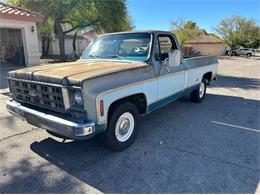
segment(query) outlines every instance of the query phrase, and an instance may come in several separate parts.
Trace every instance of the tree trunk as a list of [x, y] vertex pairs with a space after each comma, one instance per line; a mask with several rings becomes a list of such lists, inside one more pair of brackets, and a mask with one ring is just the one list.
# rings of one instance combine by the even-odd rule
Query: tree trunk
[[41, 37], [42, 45], [41, 44], [42, 48], [42, 56], [40, 57], [45, 57], [45, 37]]
[[50, 37], [47, 37], [47, 43], [45, 53], [47, 57], [49, 53], [49, 49], [50, 41], [51, 41]]
[[73, 50], [75, 53], [76, 55], [76, 44], [77, 32], [75, 32], [73, 39]]
[[48, 55], [49, 50], [50, 38], [48, 37], [42, 37], [42, 57], [47, 57]]
[[73, 37], [73, 56], [74, 54], [73, 58], [76, 58], [77, 57], [76, 48], [76, 43], [77, 33], [76, 31]]
[[64, 33], [61, 25], [59, 21], [55, 21], [55, 26], [59, 41], [59, 46], [60, 56], [60, 60], [64, 61], [66, 60], [65, 49], [65, 44]]

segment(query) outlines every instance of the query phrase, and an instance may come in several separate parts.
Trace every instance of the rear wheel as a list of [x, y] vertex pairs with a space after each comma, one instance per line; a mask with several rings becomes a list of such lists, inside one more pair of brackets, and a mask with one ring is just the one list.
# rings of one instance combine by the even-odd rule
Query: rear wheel
[[138, 110], [134, 104], [128, 102], [124, 102], [114, 107], [114, 111], [110, 112], [111, 116], [109, 116], [109, 121], [107, 129], [104, 135], [103, 136], [103, 141], [104, 139], [106, 145], [112, 150], [116, 151], [120, 151], [130, 146], [134, 141], [136, 137], [137, 133], [137, 129], [138, 121], [140, 117], [139, 111]]
[[253, 55], [251, 53], [247, 53], [246, 55], [247, 57], [251, 57]]
[[191, 101], [196, 102], [202, 102], [202, 101], [204, 98], [206, 93], [207, 83], [206, 79], [203, 79], [201, 83], [200, 84], [199, 88], [195, 90], [191, 93]]

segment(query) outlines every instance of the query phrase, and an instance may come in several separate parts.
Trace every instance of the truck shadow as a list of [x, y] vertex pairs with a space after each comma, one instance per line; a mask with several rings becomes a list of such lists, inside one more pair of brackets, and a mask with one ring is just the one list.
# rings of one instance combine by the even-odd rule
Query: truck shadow
[[260, 79], [252, 78], [239, 77], [235, 77], [223, 75], [218, 75], [217, 80], [218, 78], [218, 82], [213, 82], [212, 87], [219, 88], [219, 87], [224, 88], [233, 88], [250, 89], [258, 89], [260, 85]]
[[[255, 193], [260, 177], [260, 167], [259, 150], [260, 146], [259, 115], [259, 101], [228, 96], [208, 94], [204, 102], [200, 104], [191, 103], [186, 97], [170, 105], [144, 117], [141, 122], [139, 135], [135, 143], [129, 148], [122, 152], [112, 152], [103, 147], [96, 139], [85, 141], [74, 141], [62, 143], [50, 138], [31, 144], [31, 150], [51, 163], [87, 184], [105, 193]], [[59, 192], [63, 192], [62, 187]]]

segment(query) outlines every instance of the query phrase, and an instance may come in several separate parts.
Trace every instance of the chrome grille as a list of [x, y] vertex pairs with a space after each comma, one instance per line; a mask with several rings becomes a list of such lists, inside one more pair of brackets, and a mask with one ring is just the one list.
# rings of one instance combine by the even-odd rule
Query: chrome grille
[[16, 100], [35, 105], [40, 107], [57, 111], [62, 112], [66, 111], [65, 110], [62, 93], [62, 88], [58, 86], [49, 85], [44, 83], [34, 82], [23, 80], [15, 80], [9, 79], [11, 91]]

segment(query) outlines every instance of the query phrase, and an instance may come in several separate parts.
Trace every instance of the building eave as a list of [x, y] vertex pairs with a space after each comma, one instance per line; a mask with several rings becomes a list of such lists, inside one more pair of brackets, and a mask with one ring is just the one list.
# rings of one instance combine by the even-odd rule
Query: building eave
[[0, 17], [1, 19], [14, 20], [24, 21], [35, 22], [41, 22], [44, 20], [44, 16], [32, 11], [22, 8], [8, 4], [0, 2]]

